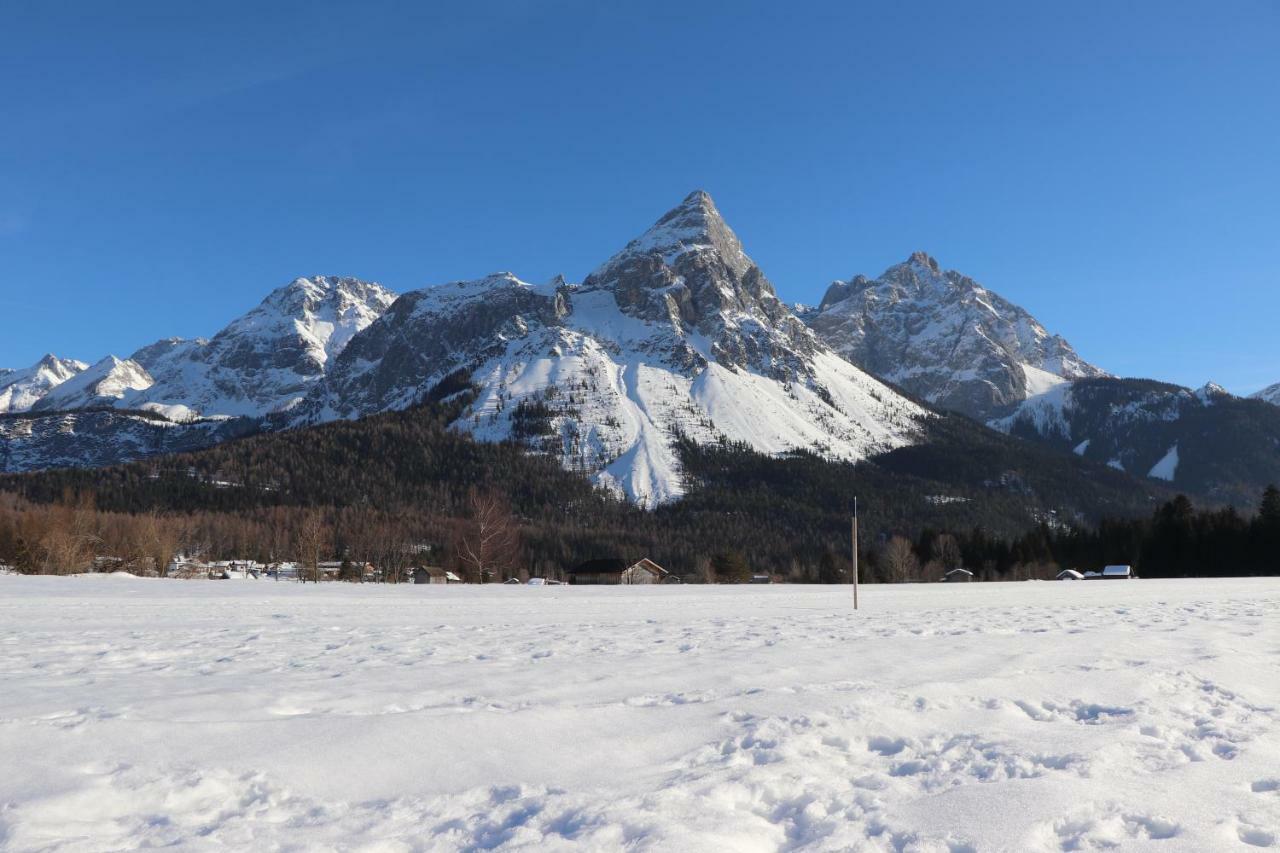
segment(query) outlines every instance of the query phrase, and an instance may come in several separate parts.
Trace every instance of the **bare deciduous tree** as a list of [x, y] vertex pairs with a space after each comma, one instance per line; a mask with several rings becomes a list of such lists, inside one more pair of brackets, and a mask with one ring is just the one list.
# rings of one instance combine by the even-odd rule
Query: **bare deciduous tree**
[[939, 564], [944, 572], [963, 567], [963, 559], [958, 541], [954, 535], [948, 534], [939, 534], [934, 541], [932, 550], [934, 558]]
[[466, 532], [461, 539], [458, 555], [461, 562], [477, 582], [485, 582], [491, 578], [498, 580], [514, 569], [519, 545], [517, 524], [504, 497], [493, 491], [480, 491], [473, 488], [468, 499], [471, 516]]
[[[328, 546], [330, 530], [321, 513], [312, 510], [304, 516], [298, 529], [297, 538], [297, 546], [302, 563], [309, 569], [312, 580], [317, 583], [321, 580], [319, 564], [322, 553]], [[299, 578], [303, 579], [302, 571], [299, 571]]]
[[894, 536], [885, 547], [883, 561], [888, 581], [898, 583], [914, 580], [918, 577], [919, 569], [919, 563], [911, 542], [902, 536]]

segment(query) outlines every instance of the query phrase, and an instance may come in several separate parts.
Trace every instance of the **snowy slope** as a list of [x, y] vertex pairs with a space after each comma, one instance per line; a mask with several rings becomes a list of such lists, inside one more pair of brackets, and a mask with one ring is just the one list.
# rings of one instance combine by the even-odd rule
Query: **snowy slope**
[[990, 426], [1004, 432], [1053, 445], [1122, 470], [1172, 482], [1183, 490], [1242, 506], [1253, 506], [1266, 485], [1280, 477], [1280, 409], [1234, 396], [1212, 382], [1196, 390], [1154, 381], [1105, 377], [1077, 380], [1050, 388], [1024, 401], [1012, 414], [990, 421]]
[[928, 401], [982, 419], [1070, 379], [1105, 375], [1102, 371], [1083, 360], [1063, 338], [1051, 334], [1029, 313], [956, 271], [943, 271], [934, 259], [920, 251], [875, 279], [859, 276], [832, 284], [818, 309], [809, 309], [801, 315], [830, 347], [854, 363]]
[[231, 415], [259, 415], [290, 408], [323, 376], [329, 364], [357, 333], [365, 328], [393, 302], [396, 295], [377, 284], [350, 278], [320, 276], [298, 279], [270, 294], [261, 304], [207, 340], [165, 339], [140, 350], [132, 356], [154, 379], [153, 385], [122, 398], [120, 405], [135, 408], [152, 408], [172, 414]]
[[[1255, 393], [1251, 397], [1255, 399], [1259, 399], [1274, 405], [1280, 406], [1280, 382]], [[0, 379], [1, 384], [4, 379]]]
[[75, 360], [59, 358], [48, 353], [36, 364], [24, 369], [7, 369], [0, 373], [0, 414], [27, 411], [51, 390], [87, 369], [88, 365]]
[[712, 853], [1149, 851], [1155, 853], [1274, 850], [1280, 833], [1280, 579], [1252, 578], [1065, 583], [900, 584], [865, 586], [855, 614], [847, 586], [505, 587], [162, 580], [103, 575], [67, 578], [0, 576], [0, 684], [0, 794], [6, 850], [349, 851], [620, 851]]
[[65, 410], [113, 404], [137, 392], [144, 391], [152, 385], [151, 376], [134, 360], [124, 360], [110, 355], [52, 389], [31, 407], [33, 411]]
[[424, 398], [444, 378], [463, 370], [480, 390], [475, 403], [455, 424], [484, 440], [517, 439], [645, 505], [677, 499], [684, 490], [673, 440], [680, 434], [702, 443], [728, 438], [772, 455], [803, 447], [839, 459], [856, 460], [912, 441], [924, 411], [832, 353], [790, 312], [724, 222], [707, 193], [695, 192], [578, 285], [558, 279], [536, 286], [507, 273], [408, 293], [343, 352], [326, 378], [296, 412], [299, 425], [404, 407]]

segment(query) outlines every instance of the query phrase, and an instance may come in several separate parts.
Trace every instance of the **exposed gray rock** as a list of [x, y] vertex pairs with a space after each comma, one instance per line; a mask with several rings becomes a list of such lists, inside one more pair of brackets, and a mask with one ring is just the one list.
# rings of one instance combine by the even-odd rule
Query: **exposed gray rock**
[[1058, 381], [1106, 375], [1102, 370], [1084, 361], [1062, 337], [1050, 334], [1032, 315], [956, 271], [943, 271], [932, 257], [919, 251], [875, 280], [861, 275], [831, 284], [819, 308], [802, 316], [825, 343], [856, 364], [931, 403], [984, 420], [1009, 410], [1012, 406]]

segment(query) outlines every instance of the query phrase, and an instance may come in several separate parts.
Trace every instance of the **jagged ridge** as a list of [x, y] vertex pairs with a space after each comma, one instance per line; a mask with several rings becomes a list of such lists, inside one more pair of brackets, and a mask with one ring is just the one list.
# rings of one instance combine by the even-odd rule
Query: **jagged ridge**
[[956, 271], [942, 270], [936, 260], [920, 251], [874, 280], [861, 275], [831, 284], [819, 308], [806, 311], [802, 317], [829, 346], [856, 364], [930, 402], [981, 419], [992, 417], [1026, 398], [1067, 380], [1106, 375], [1102, 370], [1084, 361], [1062, 337], [1051, 334], [1029, 313]]

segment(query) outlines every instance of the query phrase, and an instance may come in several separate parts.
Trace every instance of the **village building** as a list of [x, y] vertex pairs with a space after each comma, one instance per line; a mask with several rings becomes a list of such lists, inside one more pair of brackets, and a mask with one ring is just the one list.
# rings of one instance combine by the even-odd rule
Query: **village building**
[[952, 583], [959, 582], [971, 582], [974, 576], [973, 572], [963, 568], [955, 568], [946, 572], [943, 578], [944, 582]]
[[1061, 581], [1078, 580], [1083, 580], [1085, 576], [1078, 571], [1071, 569], [1065, 569], [1058, 573], [1055, 579]]
[[619, 558], [607, 558], [588, 561], [569, 569], [569, 583], [575, 585], [611, 585], [656, 584], [667, 582], [671, 576], [669, 572], [647, 557], [633, 563]]
[[462, 583], [461, 578], [453, 572], [434, 566], [418, 567], [411, 570], [411, 580], [413, 584], [441, 584]]

